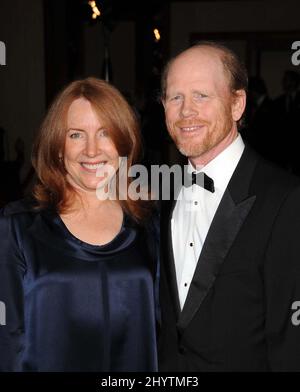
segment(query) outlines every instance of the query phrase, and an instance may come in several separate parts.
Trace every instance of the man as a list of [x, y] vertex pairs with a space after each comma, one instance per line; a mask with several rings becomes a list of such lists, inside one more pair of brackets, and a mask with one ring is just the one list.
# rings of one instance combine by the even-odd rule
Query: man
[[244, 144], [238, 130], [246, 104], [247, 74], [237, 57], [227, 48], [217, 44], [204, 42], [186, 50], [173, 59], [167, 66], [162, 79], [162, 97], [168, 130], [181, 153], [188, 157], [189, 171], [204, 172], [207, 177], [200, 185], [183, 186], [180, 190], [177, 201], [166, 202], [162, 207], [162, 244], [161, 301], [162, 323], [159, 347], [160, 371], [271, 371], [300, 370], [300, 275], [300, 192], [299, 179], [288, 174], [264, 160]]

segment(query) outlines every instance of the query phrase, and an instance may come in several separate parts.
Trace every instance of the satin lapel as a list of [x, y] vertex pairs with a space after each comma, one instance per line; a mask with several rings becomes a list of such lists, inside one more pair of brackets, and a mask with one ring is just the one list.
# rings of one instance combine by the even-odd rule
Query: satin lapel
[[178, 329], [184, 330], [199, 309], [203, 301], [214, 282], [220, 267], [224, 261], [243, 223], [251, 209], [255, 200], [256, 196], [254, 195], [249, 196], [249, 188], [256, 161], [255, 155], [247, 148], [246, 148], [220, 203], [204, 243], [191, 285], [183, 308], [178, 321]]

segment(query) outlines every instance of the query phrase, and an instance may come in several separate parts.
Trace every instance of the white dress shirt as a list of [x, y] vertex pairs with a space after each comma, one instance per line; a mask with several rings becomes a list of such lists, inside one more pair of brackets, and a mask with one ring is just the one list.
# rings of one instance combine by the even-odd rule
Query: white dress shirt
[[[200, 170], [206, 173], [214, 182], [215, 192], [213, 193], [197, 185], [181, 188], [172, 216], [171, 223], [173, 251], [174, 257], [178, 290], [180, 304], [182, 309], [184, 305], [188, 292], [206, 236], [216, 211], [223, 196], [225, 190], [244, 150], [244, 143], [240, 135], [224, 150], [204, 167]], [[196, 171], [189, 161], [188, 172]]]

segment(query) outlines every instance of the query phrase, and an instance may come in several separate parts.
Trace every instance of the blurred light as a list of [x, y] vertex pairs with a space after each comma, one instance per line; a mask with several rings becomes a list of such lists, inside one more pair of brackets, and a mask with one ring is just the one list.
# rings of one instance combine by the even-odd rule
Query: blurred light
[[96, 19], [99, 15], [100, 17], [101, 13], [97, 6], [96, 1], [89, 1], [88, 3], [91, 7], [93, 12], [92, 17], [94, 19]]
[[160, 39], [161, 38], [159, 30], [158, 30], [156, 27], [153, 31], [155, 37], [155, 41], [158, 42]]

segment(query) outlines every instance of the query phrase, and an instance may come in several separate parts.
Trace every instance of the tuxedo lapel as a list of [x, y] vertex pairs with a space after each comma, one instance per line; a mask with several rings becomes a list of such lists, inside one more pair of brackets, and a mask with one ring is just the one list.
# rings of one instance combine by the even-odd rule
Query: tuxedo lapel
[[177, 284], [175, 265], [173, 249], [172, 238], [172, 228], [171, 226], [172, 214], [175, 207], [178, 195], [180, 191], [180, 187], [175, 186], [171, 193], [169, 201], [163, 202], [161, 224], [161, 249], [162, 263], [165, 270], [166, 281], [168, 285], [172, 300], [176, 317], [178, 319], [180, 312], [180, 305]]
[[186, 300], [178, 321], [178, 329], [184, 330], [200, 307], [207, 294], [214, 283], [219, 270], [227, 255], [243, 223], [250, 211], [257, 196], [249, 194], [249, 189], [256, 161], [255, 154], [251, 152], [247, 147], [244, 152], [220, 203], [205, 240], [189, 290]]

